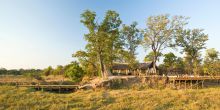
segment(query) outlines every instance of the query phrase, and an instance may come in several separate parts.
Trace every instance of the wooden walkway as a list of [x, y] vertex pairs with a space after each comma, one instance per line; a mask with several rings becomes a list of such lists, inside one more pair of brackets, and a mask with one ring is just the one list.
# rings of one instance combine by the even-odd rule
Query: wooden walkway
[[220, 80], [220, 76], [212, 76], [214, 77], [210, 76], [178, 76], [180, 77], [176, 76], [168, 76], [169, 80]]
[[[220, 85], [220, 76], [213, 76], [215, 77], [207, 76], [140, 76], [139, 77], [147, 79], [145, 80], [150, 80], [154, 79], [159, 80], [164, 80], [166, 84], [168, 84], [178, 89], [179, 88], [191, 89], [196, 88], [203, 88], [204, 86], [204, 82], [207, 81], [217, 81]], [[0, 83], [12, 83], [18, 87], [28, 87], [33, 88], [37, 90], [55, 90], [61, 92], [59, 91], [66, 90], [76, 90], [81, 88], [85, 86], [86, 85], [79, 86], [81, 85], [62, 85], [62, 83], [56, 85], [50, 84], [45, 84], [34, 82], [19, 82], [15, 81], [11, 82], [4, 81], [0, 81]], [[135, 78], [139, 76], [112, 76], [108, 78], [110, 79], [108, 80], [115, 79], [122, 79]]]
[[42, 85], [36, 84], [38, 85], [16, 85], [16, 87], [26, 87], [33, 88], [37, 90], [42, 90], [42, 91], [46, 90], [51, 91], [59, 91], [59, 93], [62, 91], [76, 90], [79, 89], [79, 85]]

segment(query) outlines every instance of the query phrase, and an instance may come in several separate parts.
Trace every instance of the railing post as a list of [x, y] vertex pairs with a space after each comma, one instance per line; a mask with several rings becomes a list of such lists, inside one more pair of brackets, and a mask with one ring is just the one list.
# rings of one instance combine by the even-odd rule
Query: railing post
[[16, 88], [18, 88], [18, 82], [16, 82]]
[[198, 80], [197, 78], [197, 84], [196, 82], [197, 86], [197, 91], [198, 89], [198, 84], [199, 86]]
[[204, 87], [204, 83], [203, 85], [204, 81], [203, 79], [202, 82], [202, 88]]
[[192, 90], [193, 87], [192, 80], [190, 80], [191, 88]]

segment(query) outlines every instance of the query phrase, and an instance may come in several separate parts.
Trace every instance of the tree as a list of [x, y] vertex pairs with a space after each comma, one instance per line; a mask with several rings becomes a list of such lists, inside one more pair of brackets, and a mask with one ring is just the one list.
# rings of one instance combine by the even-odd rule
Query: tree
[[162, 50], [168, 47], [172, 47], [174, 43], [174, 39], [179, 31], [183, 29], [183, 27], [186, 23], [186, 18], [181, 16], [176, 16], [171, 19], [170, 19], [168, 15], [160, 15], [158, 16], [152, 16], [148, 18], [147, 23], [147, 27], [145, 31], [143, 45], [147, 48], [151, 48], [154, 54], [153, 55], [153, 66], [155, 74], [156, 72], [156, 64], [158, 57], [158, 53], [161, 53]]
[[64, 71], [64, 69], [62, 65], [58, 65], [56, 68], [56, 70], [55, 68], [53, 74], [56, 75], [63, 75]]
[[53, 69], [50, 65], [49, 67], [43, 70], [43, 74], [46, 76], [53, 74]]
[[7, 69], [3, 68], [0, 68], [0, 75], [6, 75], [7, 73]]
[[218, 60], [219, 60], [219, 52], [214, 49], [215, 48], [209, 48], [211, 49], [207, 49], [206, 52], [205, 61], [209, 61], [208, 62], [210, 61], [212, 62]]
[[121, 45], [119, 34], [119, 27], [121, 23], [121, 21], [119, 17], [119, 14], [114, 11], [108, 10], [110, 11], [107, 11], [103, 21], [100, 23], [99, 24], [96, 20], [96, 13], [88, 10], [85, 11], [85, 12], [81, 14], [81, 21], [88, 29], [88, 34], [85, 34], [85, 40], [87, 41], [86, 50], [87, 56], [90, 57], [97, 59], [95, 60], [96, 62], [99, 66], [98, 70], [100, 71], [102, 77], [104, 78], [108, 76], [110, 74], [109, 69], [112, 65], [114, 60], [117, 59], [117, 55], [120, 49], [122, 44]]
[[194, 73], [197, 74], [199, 70], [198, 71], [200, 64], [201, 61], [200, 56], [200, 51], [205, 48], [205, 44], [208, 39], [208, 35], [203, 33], [203, 30], [199, 29], [192, 29], [194, 30], [187, 29], [189, 30], [184, 30], [178, 35], [181, 35], [177, 37], [176, 42], [178, 46], [182, 47], [182, 52], [185, 52], [186, 58], [185, 56], [185, 61], [187, 61], [189, 65], [190, 69], [191, 68], [193, 69], [189, 71]]
[[205, 60], [204, 61], [203, 70], [205, 74], [212, 75], [212, 76], [219, 75], [220, 71], [220, 65], [219, 67], [220, 63], [220, 60], [218, 56], [219, 56], [219, 52], [217, 51], [213, 48], [209, 49], [207, 49], [206, 52]]
[[81, 81], [84, 75], [84, 71], [83, 70], [79, 65], [80, 64], [76, 62], [72, 62], [72, 63], [66, 66], [65, 70], [64, 74], [65, 72], [65, 76], [69, 77], [69, 78], [73, 80], [71, 81], [77, 82]]
[[171, 51], [170, 53], [164, 54], [164, 61], [163, 59], [164, 65], [168, 68], [173, 68], [174, 65], [177, 59], [177, 58]]
[[131, 68], [135, 68], [135, 67], [137, 63], [136, 58], [135, 54], [136, 56], [136, 50], [137, 48], [140, 44], [142, 39], [142, 35], [140, 31], [136, 26], [137, 26], [137, 22], [134, 22], [130, 25], [125, 25], [125, 23], [122, 27], [121, 33], [122, 41], [125, 44], [123, 44], [125, 49], [125, 53], [124, 51], [123, 55], [125, 58], [126, 62], [130, 64]]

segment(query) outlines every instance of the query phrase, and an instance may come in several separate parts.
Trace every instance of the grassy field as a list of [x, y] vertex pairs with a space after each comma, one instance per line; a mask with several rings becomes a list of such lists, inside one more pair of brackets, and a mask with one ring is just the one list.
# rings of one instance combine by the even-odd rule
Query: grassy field
[[25, 88], [20, 88], [16, 89], [15, 87], [11, 86], [0, 86], [0, 110], [10, 109], [14, 110], [42, 109], [60, 110], [77, 109], [81, 110], [82, 109], [98, 109], [105, 110], [109, 109], [118, 110], [129, 110], [138, 109], [136, 110], [151, 109], [159, 110], [168, 109], [191, 109], [195, 110], [196, 109], [200, 110], [205, 109], [215, 110], [220, 109], [220, 88], [212, 88], [196, 90], [173, 90], [167, 89], [159, 90], [149, 89], [139, 90], [134, 88], [132, 89], [123, 89], [111, 90], [99, 89], [95, 91], [89, 90], [81, 90], [73, 93], [63, 94], [54, 93], [39, 91], [35, 91], [31, 89]]

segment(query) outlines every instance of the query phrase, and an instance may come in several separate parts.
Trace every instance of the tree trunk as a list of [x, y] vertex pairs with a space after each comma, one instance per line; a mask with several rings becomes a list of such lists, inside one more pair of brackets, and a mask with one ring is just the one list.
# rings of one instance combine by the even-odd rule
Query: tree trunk
[[156, 66], [157, 56], [157, 52], [154, 51], [154, 55], [153, 64], [153, 74], [156, 74]]
[[111, 75], [112, 75], [110, 71], [106, 66], [103, 61], [102, 57], [99, 55], [100, 65], [101, 72], [101, 76], [102, 78], [106, 78]]
[[99, 52], [98, 56], [99, 54], [98, 58], [99, 56], [100, 67], [101, 73], [101, 77], [104, 78], [105, 76], [105, 70], [103, 60]]

